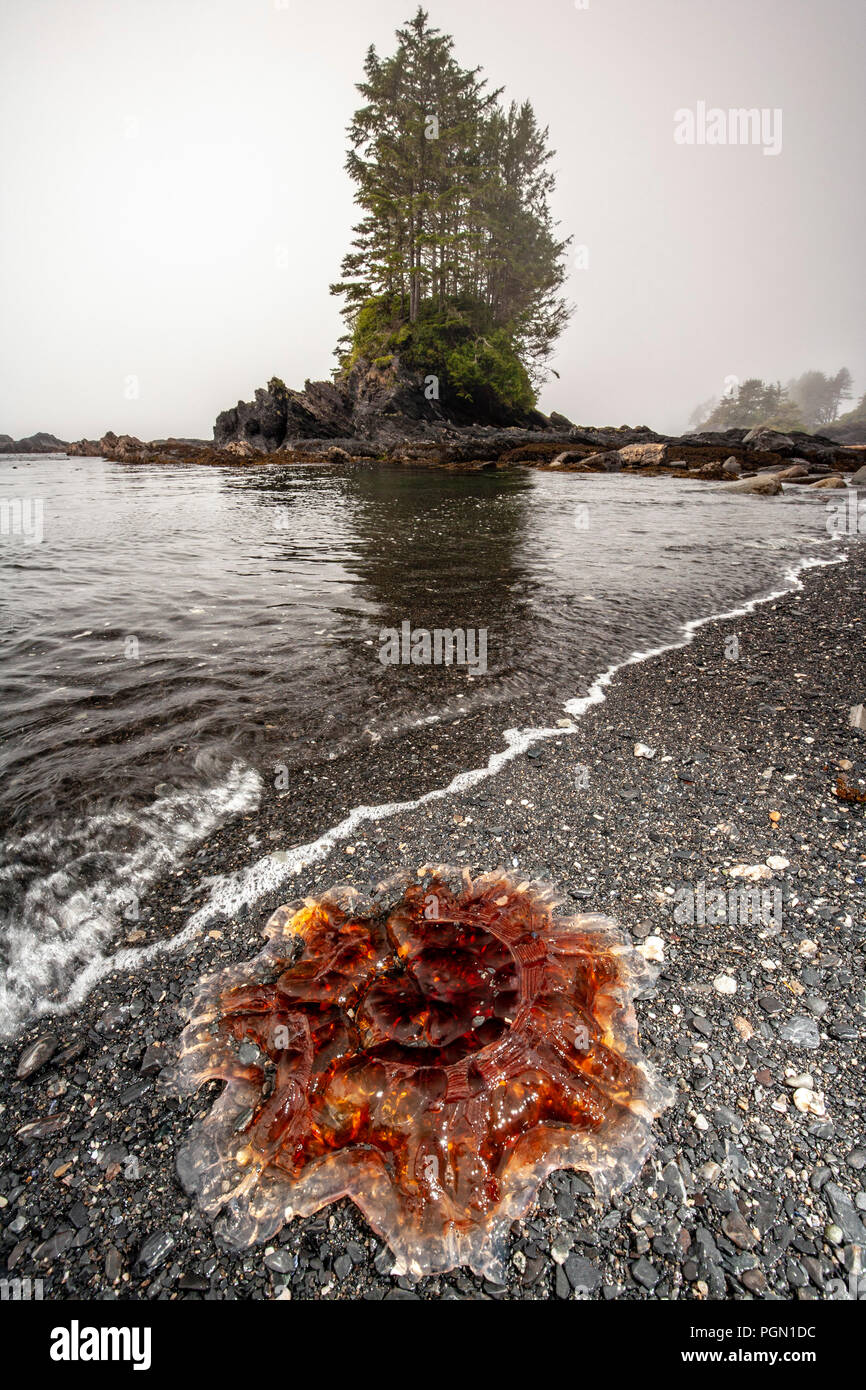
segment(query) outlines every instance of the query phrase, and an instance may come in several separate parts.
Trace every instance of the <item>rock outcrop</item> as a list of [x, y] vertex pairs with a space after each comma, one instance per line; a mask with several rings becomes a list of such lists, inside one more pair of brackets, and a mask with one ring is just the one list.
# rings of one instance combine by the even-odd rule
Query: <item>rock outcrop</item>
[[[437, 379], [409, 370], [396, 354], [386, 362], [372, 362], [361, 358], [344, 377], [335, 382], [306, 382], [303, 392], [292, 390], [273, 378], [266, 389], [257, 389], [253, 403], [242, 402], [218, 415], [214, 428], [214, 443], [220, 449], [230, 442], [247, 442], [266, 454], [305, 441], [326, 438], [372, 440], [386, 445], [401, 437], [420, 438], [448, 427], [547, 428], [553, 423], [537, 412], [507, 413], [492, 404], [486, 411], [471, 407], [446, 393], [440, 397]], [[574, 427], [563, 416], [558, 427], [568, 432]]]
[[44, 432], [39, 432], [34, 435], [17, 440], [6, 434], [0, 434], [0, 454], [37, 454], [63, 452], [67, 449], [66, 442], [59, 439], [54, 435]]
[[774, 493], [784, 484], [799, 485], [853, 472], [863, 466], [863, 451], [836, 445], [826, 437], [761, 430], [729, 430], [666, 437], [644, 426], [597, 427], [577, 426], [559, 413], [547, 417], [537, 412], [509, 422], [460, 420], [458, 407], [428, 397], [422, 381], [393, 358], [386, 363], [359, 362], [340, 382], [308, 382], [303, 391], [292, 391], [275, 378], [248, 403], [241, 402], [217, 417], [213, 443], [179, 438], [146, 442], [110, 431], [99, 440], [82, 440], [65, 447], [71, 455], [95, 455], [126, 463], [193, 462], [218, 466], [257, 465], [270, 461], [314, 463], [372, 462], [471, 471], [520, 465], [560, 472], [668, 475], [733, 484], [738, 491]]

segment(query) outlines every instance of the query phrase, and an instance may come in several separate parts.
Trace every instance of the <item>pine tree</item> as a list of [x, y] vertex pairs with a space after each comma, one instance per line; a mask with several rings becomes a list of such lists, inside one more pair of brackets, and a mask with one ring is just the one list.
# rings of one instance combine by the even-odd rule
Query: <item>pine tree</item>
[[363, 213], [342, 266], [343, 279], [330, 289], [345, 298], [348, 351], [339, 355], [344, 370], [362, 353], [390, 347], [436, 355], [460, 350], [459, 362], [450, 364], [453, 378], [483, 374], [485, 357], [504, 357], [526, 405], [571, 311], [562, 298], [567, 241], [558, 239], [549, 204], [554, 185], [547, 131], [540, 127], [530, 104], [499, 106], [500, 91], [489, 91], [480, 69], [464, 70], [454, 58], [452, 38], [429, 26], [427, 13], [420, 7], [413, 20], [397, 31], [397, 52], [382, 60], [371, 46], [358, 89], [365, 101], [351, 120], [346, 168], [356, 185], [356, 201]]

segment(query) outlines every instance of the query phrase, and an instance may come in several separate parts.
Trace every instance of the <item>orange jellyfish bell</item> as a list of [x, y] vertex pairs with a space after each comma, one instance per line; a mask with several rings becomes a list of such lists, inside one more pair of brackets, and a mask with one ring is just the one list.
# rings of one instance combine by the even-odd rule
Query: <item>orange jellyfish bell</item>
[[205, 1119], [195, 1125], [177, 1161], [181, 1181], [216, 1222], [219, 1236], [237, 1249], [272, 1237], [287, 1221], [349, 1196], [393, 1251], [396, 1273], [421, 1278], [463, 1265], [496, 1282], [504, 1282], [509, 1226], [529, 1209], [543, 1180], [556, 1168], [588, 1172], [602, 1197], [631, 1183], [652, 1146], [651, 1122], [674, 1094], [639, 1051], [633, 998], [652, 978], [651, 969], [612, 922], [599, 915], [560, 916], [551, 887], [493, 872], [478, 877], [441, 865], [391, 879], [367, 898], [352, 888], [336, 888], [320, 899], [278, 908], [264, 929], [268, 942], [258, 957], [207, 978], [196, 998], [169, 1083], [176, 1094], [190, 1094], [209, 1079], [228, 1083]]

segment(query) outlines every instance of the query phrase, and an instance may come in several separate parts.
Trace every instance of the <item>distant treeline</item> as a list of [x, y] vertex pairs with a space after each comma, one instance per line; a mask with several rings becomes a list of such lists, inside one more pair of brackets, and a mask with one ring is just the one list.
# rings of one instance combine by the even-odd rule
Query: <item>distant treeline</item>
[[689, 428], [693, 430], [724, 430], [730, 428], [749, 428], [764, 425], [782, 430], [797, 430], [814, 433], [834, 424], [857, 419], [866, 412], [866, 395], [855, 410], [840, 418], [839, 413], [842, 402], [853, 397], [852, 373], [844, 366], [832, 377], [818, 370], [809, 370], [784, 385], [753, 378], [731, 385], [718, 400], [711, 398], [698, 406], [690, 418]]

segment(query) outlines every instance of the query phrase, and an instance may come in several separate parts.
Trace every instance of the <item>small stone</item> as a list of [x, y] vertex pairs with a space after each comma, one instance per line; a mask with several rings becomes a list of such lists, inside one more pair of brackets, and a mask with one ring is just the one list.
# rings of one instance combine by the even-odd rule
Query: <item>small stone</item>
[[771, 1015], [782, 1011], [784, 1007], [784, 1003], [778, 996], [771, 994], [767, 994], [759, 997], [758, 1002], [764, 1012]]
[[51, 1263], [60, 1255], [64, 1254], [72, 1244], [76, 1232], [68, 1227], [56, 1232], [50, 1237], [39, 1245], [33, 1253], [33, 1259], [37, 1261], [43, 1261]]
[[722, 973], [715, 977], [713, 983], [715, 991], [722, 995], [734, 995], [737, 991], [737, 982], [732, 976]]
[[597, 1289], [601, 1282], [601, 1275], [597, 1268], [587, 1260], [577, 1255], [570, 1255], [563, 1266], [571, 1287], [576, 1294], [587, 1297]]
[[557, 1237], [551, 1245], [551, 1257], [556, 1265], [564, 1265], [572, 1249], [572, 1243], [570, 1239], [566, 1237]]
[[848, 1194], [836, 1183], [826, 1183], [823, 1193], [829, 1204], [834, 1221], [842, 1230], [845, 1240], [866, 1247], [866, 1230]]
[[65, 1114], [58, 1114], [53, 1116], [26, 1123], [17, 1130], [16, 1137], [24, 1143], [49, 1137], [57, 1133], [65, 1127], [70, 1117]]
[[826, 1114], [825, 1102], [823, 1093], [813, 1091], [805, 1087], [795, 1089], [793, 1096], [794, 1105], [801, 1113], [814, 1115], [823, 1118]]
[[744, 863], [733, 866], [729, 872], [731, 877], [740, 877], [752, 881], [758, 881], [772, 878], [772, 870], [765, 864], [746, 865]]
[[722, 1229], [729, 1239], [741, 1250], [750, 1250], [754, 1248], [758, 1239], [739, 1211], [735, 1210], [724, 1217], [722, 1224]]
[[145, 1050], [140, 1067], [140, 1073], [145, 1076], [156, 1075], [161, 1070], [164, 1063], [164, 1049], [158, 1045], [150, 1045]]
[[828, 1032], [831, 1037], [837, 1040], [853, 1042], [859, 1040], [859, 1032], [857, 1028], [848, 1023], [837, 1022], [828, 1026]]
[[644, 1257], [642, 1257], [632, 1265], [631, 1272], [635, 1281], [650, 1291], [659, 1283], [660, 1275], [656, 1268]]
[[281, 1248], [265, 1253], [264, 1260], [265, 1266], [274, 1273], [287, 1274], [293, 1270], [296, 1258], [288, 1248]]
[[768, 1287], [767, 1281], [763, 1272], [758, 1268], [753, 1268], [743, 1272], [741, 1276], [741, 1281], [746, 1288], [751, 1292], [756, 1293], [762, 1293], [766, 1291]]
[[23, 1080], [28, 1079], [50, 1060], [55, 1053], [59, 1044], [56, 1036], [49, 1033], [40, 1036], [21, 1053], [16, 1068], [16, 1078]]
[[662, 1176], [670, 1194], [680, 1204], [685, 1203], [687, 1194], [683, 1175], [675, 1162], [669, 1162], [664, 1168]]
[[800, 1015], [784, 1023], [780, 1028], [780, 1038], [797, 1046], [812, 1049], [820, 1048], [820, 1037], [817, 1025], [813, 1018], [804, 1015]]
[[660, 963], [664, 963], [664, 942], [661, 937], [654, 935], [648, 937], [641, 946], [637, 948], [638, 952], [649, 962]]
[[153, 1272], [163, 1264], [174, 1247], [175, 1243], [174, 1237], [170, 1233], [164, 1232], [157, 1232], [150, 1236], [144, 1243], [139, 1252], [136, 1263], [143, 1266], [148, 1272]]
[[742, 1041], [748, 1041], [754, 1034], [754, 1029], [748, 1020], [741, 1016], [738, 1016], [733, 1019], [733, 1025]]

